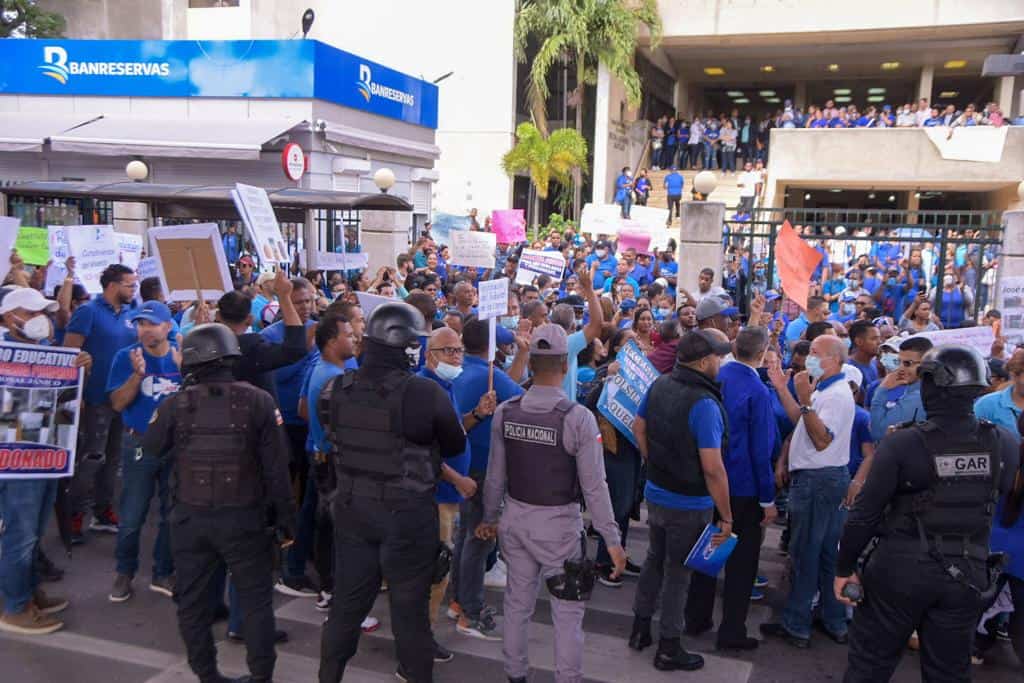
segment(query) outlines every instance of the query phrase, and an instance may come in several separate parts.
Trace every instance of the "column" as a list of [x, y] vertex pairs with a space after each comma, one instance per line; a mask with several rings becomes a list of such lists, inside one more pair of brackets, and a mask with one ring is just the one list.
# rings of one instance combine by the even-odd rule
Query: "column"
[[595, 90], [595, 115], [593, 153], [592, 186], [592, 201], [597, 204], [606, 204], [610, 199], [608, 192], [608, 142], [610, 119], [609, 111], [611, 92], [611, 84], [612, 76], [604, 64], [600, 63], [598, 67], [597, 83]]
[[996, 79], [993, 98], [1006, 118], [1013, 118], [1014, 90], [1014, 76], [1003, 76]]
[[920, 207], [919, 198], [916, 191], [907, 191], [907, 203], [906, 210], [909, 212], [913, 212], [907, 215], [907, 223], [915, 226], [918, 222], [918, 214], [916, 213]]
[[676, 82], [674, 92], [674, 98], [675, 114], [682, 114], [685, 118], [690, 118], [690, 114], [688, 110], [691, 105], [689, 86], [689, 82], [679, 78]]
[[807, 99], [807, 85], [806, 81], [799, 81], [795, 83], [793, 103], [795, 108], [801, 109], [802, 111], [806, 111]]
[[[1013, 210], [1003, 212], [1003, 220], [1005, 228], [1001, 258], [998, 274], [1000, 282], [1005, 278], [1024, 276], [1024, 210]], [[1001, 287], [997, 282], [995, 307], [1000, 310], [1003, 306]], [[1024, 201], [1024, 182], [1020, 191]]]
[[[114, 202], [112, 207], [113, 225], [116, 231], [120, 232], [137, 234], [145, 237], [150, 222], [149, 205], [141, 202]], [[144, 245], [144, 249], [148, 254], [148, 245]]]
[[382, 266], [394, 267], [396, 254], [407, 250], [409, 230], [412, 223], [412, 212], [364, 210], [360, 212], [362, 250], [368, 253], [368, 272], [374, 273]]
[[930, 65], [922, 67], [918, 83], [917, 94], [918, 101], [923, 98], [927, 100], [931, 105], [932, 97], [934, 74], [934, 67]]
[[[716, 278], [721, 275], [722, 263], [722, 232], [725, 213], [725, 204], [721, 202], [691, 201], [682, 204], [682, 212], [677, 261], [679, 265], [678, 286], [693, 294], [698, 291], [698, 277], [702, 268], [710, 267], [715, 270]], [[680, 300], [677, 293], [677, 307]]]

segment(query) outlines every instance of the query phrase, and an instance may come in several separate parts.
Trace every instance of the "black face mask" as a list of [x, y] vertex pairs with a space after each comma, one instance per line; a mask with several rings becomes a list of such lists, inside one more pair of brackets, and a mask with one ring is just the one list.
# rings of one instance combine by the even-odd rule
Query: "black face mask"
[[973, 405], [975, 400], [981, 393], [981, 387], [938, 387], [933, 381], [930, 375], [926, 375], [921, 381], [921, 392], [922, 404], [928, 419], [962, 419], [973, 416]]

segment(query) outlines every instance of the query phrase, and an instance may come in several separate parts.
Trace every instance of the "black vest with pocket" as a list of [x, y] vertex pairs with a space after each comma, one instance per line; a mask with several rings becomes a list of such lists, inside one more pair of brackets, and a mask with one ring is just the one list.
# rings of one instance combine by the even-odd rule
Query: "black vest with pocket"
[[576, 459], [564, 447], [565, 417], [576, 404], [567, 398], [561, 399], [551, 412], [535, 413], [523, 410], [520, 395], [504, 402], [501, 429], [505, 452], [508, 495], [517, 501], [536, 506], [557, 506], [566, 505], [580, 500], [581, 494], [577, 476]]

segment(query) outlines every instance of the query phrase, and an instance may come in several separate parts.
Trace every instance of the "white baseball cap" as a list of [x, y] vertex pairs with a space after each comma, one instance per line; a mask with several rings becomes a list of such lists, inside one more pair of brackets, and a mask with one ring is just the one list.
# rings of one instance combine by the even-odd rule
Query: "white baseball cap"
[[848, 383], [852, 383], [859, 387], [860, 387], [863, 381], [863, 374], [861, 370], [852, 364], [845, 363], [842, 368], [842, 373]]
[[6, 293], [0, 305], [0, 314], [4, 314], [19, 308], [34, 312], [44, 311], [48, 313], [54, 313], [58, 307], [57, 302], [46, 298], [37, 290], [29, 287], [19, 287]]

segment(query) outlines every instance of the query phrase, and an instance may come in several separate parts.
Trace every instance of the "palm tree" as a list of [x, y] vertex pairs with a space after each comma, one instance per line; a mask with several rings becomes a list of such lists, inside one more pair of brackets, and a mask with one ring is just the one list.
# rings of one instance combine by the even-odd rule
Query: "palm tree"
[[503, 157], [502, 168], [510, 176], [518, 172], [528, 172], [535, 191], [534, 196], [533, 223], [535, 230], [539, 220], [541, 198], [546, 200], [551, 179], [567, 188], [572, 185], [574, 176], [587, 161], [587, 145], [585, 139], [576, 130], [564, 129], [553, 132], [550, 136], [543, 135], [537, 127], [527, 122], [519, 125], [516, 130], [517, 144]]
[[[636, 107], [641, 103], [641, 81], [634, 65], [634, 56], [638, 43], [638, 24], [646, 27], [650, 34], [650, 47], [655, 48], [660, 41], [662, 28], [656, 0], [521, 0], [514, 27], [514, 43], [518, 59], [525, 63], [527, 44], [530, 39], [540, 42], [540, 46], [531, 66], [528, 95], [535, 124], [542, 133], [547, 133], [546, 101], [550, 93], [547, 83], [549, 72], [562, 58], [569, 58], [575, 66], [577, 88], [574, 94], [577, 133], [583, 133], [584, 86], [596, 84], [598, 65], [603, 64], [613, 76], [624, 84], [629, 105]], [[579, 174], [574, 175], [574, 213], [579, 216], [581, 186]]]

